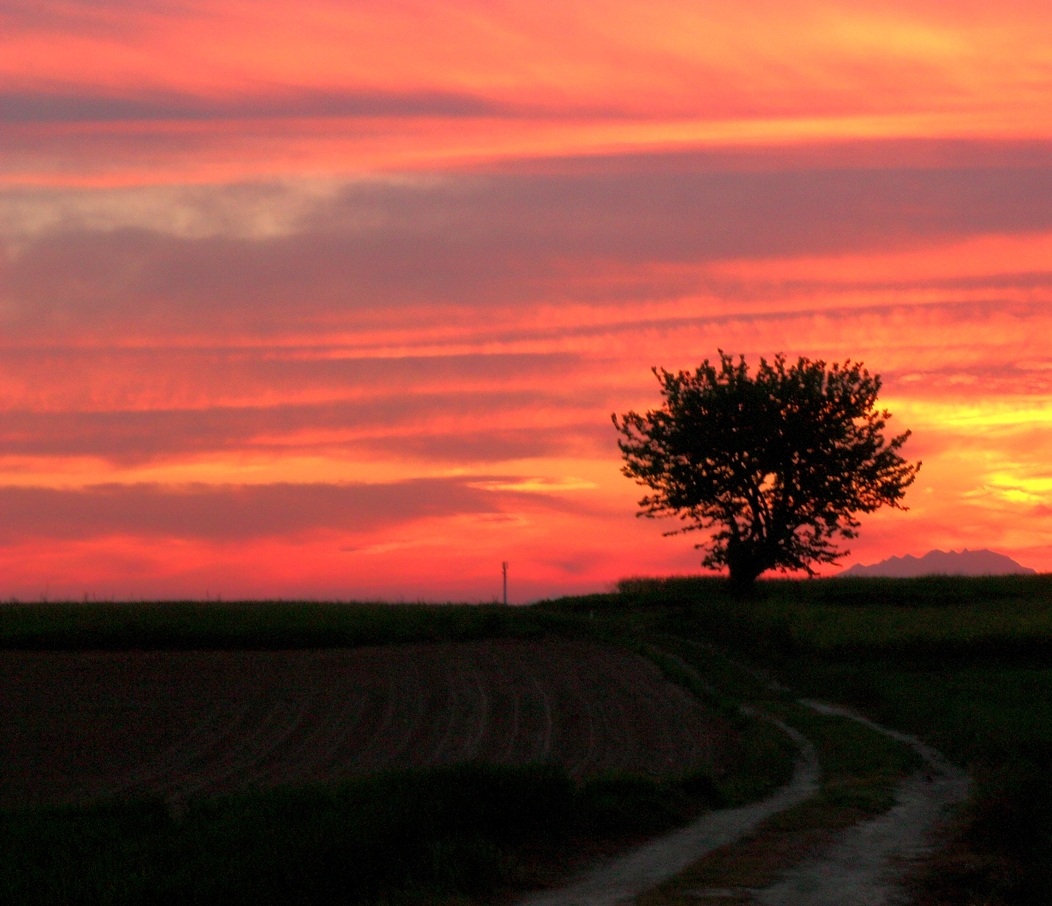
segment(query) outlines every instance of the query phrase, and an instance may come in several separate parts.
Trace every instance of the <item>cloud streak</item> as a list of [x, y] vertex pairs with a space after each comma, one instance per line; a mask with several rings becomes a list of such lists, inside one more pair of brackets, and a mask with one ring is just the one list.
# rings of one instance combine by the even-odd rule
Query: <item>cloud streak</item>
[[500, 512], [500, 498], [463, 479], [418, 479], [388, 484], [293, 484], [222, 486], [197, 485], [183, 486], [108, 484], [70, 490], [47, 488], [0, 488], [0, 502], [5, 518], [0, 541], [8, 544], [34, 537], [54, 542], [110, 536], [129, 536], [201, 540], [230, 543], [251, 539], [279, 537], [293, 539], [316, 532], [363, 534], [421, 519], [459, 514], [486, 515]]
[[10, 338], [112, 333], [116, 325], [137, 336], [268, 335], [373, 321], [378, 307], [389, 318], [424, 307], [513, 307], [557, 297], [578, 302], [603, 301], [617, 292], [616, 273], [626, 274], [626, 293], [669, 298], [704, 287], [704, 276], [682, 270], [728, 260], [839, 255], [916, 248], [990, 234], [1024, 234], [1052, 230], [1052, 213], [1043, 200], [1052, 194], [1052, 168], [826, 169], [781, 172], [665, 172], [660, 157], [641, 159], [633, 173], [463, 175], [424, 185], [354, 186], [304, 212], [297, 229], [283, 236], [189, 238], [141, 228], [53, 231], [10, 246], [0, 276], [0, 293], [10, 301], [0, 316]]
[[133, 96], [123, 92], [111, 94], [76, 94], [44, 92], [0, 92], [0, 122], [11, 124], [96, 124], [142, 122], [229, 122], [238, 120], [269, 121], [338, 118], [415, 117], [440, 117], [445, 118], [522, 116], [524, 112], [472, 94], [435, 91], [408, 92], [308, 90], [287, 90], [283, 92], [232, 98], [203, 97], [171, 91], [157, 91]]

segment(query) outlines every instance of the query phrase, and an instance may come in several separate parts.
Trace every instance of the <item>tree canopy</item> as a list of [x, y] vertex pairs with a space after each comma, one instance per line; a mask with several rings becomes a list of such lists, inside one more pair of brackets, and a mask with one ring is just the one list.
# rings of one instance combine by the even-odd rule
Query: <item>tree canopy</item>
[[613, 418], [625, 463], [621, 472], [652, 490], [639, 501], [641, 517], [677, 516], [684, 525], [665, 534], [710, 531], [702, 566], [717, 570], [726, 568], [735, 584], [748, 587], [763, 572], [774, 569], [815, 573], [815, 565], [833, 563], [848, 552], [834, 543], [840, 538], [856, 538], [860, 524], [855, 514], [871, 512], [885, 505], [906, 510], [901, 501], [921, 466], [907, 462], [899, 452], [911, 432], [884, 438], [889, 412], [875, 408], [882, 381], [858, 363], [828, 364], [803, 358], [790, 365], [780, 353], [772, 362], [762, 359], [752, 375], [743, 356], [736, 359], [721, 351], [718, 363], [705, 362], [693, 372], [653, 369], [664, 398], [663, 407], [641, 414], [631, 411]]

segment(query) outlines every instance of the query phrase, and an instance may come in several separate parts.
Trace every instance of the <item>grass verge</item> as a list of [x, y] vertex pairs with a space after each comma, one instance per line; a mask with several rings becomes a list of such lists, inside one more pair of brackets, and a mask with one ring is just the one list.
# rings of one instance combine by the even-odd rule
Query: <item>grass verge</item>
[[354, 646], [538, 636], [576, 622], [572, 614], [492, 605], [451, 605], [262, 601], [220, 602], [172, 601], [168, 602], [102, 602], [0, 603], [0, 648], [28, 650], [151, 650], [289, 649]]
[[467, 764], [428, 770], [385, 773], [349, 783], [253, 792], [187, 802], [176, 814], [160, 801], [110, 802], [87, 807], [5, 812], [0, 817], [0, 902], [38, 906], [64, 904], [200, 904], [380, 903], [433, 904], [467, 898], [484, 898], [545, 882], [555, 868], [568, 868], [567, 854], [593, 852], [670, 828], [719, 800], [713, 781], [700, 775], [664, 782], [637, 777], [611, 776], [576, 785], [561, 768], [549, 765], [518, 767]]

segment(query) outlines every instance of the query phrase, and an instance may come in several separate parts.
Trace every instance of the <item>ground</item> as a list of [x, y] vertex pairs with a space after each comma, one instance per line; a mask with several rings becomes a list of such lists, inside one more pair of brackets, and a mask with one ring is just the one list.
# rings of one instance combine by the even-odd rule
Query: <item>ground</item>
[[654, 664], [629, 652], [584, 641], [507, 640], [300, 651], [118, 652], [0, 651], [0, 685], [7, 699], [0, 725], [0, 805], [78, 802], [101, 796], [159, 793], [175, 803], [191, 795], [355, 776], [386, 767], [423, 766], [478, 759], [502, 763], [556, 760], [578, 778], [619, 770], [672, 776], [698, 766], [719, 770], [731, 727], [683, 689], [665, 680]]

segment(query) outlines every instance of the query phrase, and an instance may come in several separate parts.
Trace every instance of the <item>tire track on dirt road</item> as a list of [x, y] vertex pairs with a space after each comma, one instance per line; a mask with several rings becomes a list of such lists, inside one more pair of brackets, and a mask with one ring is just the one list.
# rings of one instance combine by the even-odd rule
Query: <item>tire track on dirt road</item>
[[[888, 812], [844, 829], [829, 848], [789, 870], [779, 881], [763, 889], [700, 889], [688, 891], [691, 903], [747, 902], [762, 906], [898, 906], [906, 901], [901, 879], [904, 863], [930, 852], [935, 828], [968, 793], [969, 776], [920, 740], [879, 724], [840, 706], [806, 699], [800, 703], [824, 715], [848, 718], [913, 747], [926, 766], [900, 783], [896, 789], [896, 803]], [[678, 875], [706, 854], [744, 838], [764, 821], [816, 795], [820, 788], [820, 770], [813, 744], [788, 725], [774, 721], [795, 740], [801, 752], [792, 780], [766, 799], [741, 808], [711, 811], [686, 827], [597, 866], [564, 887], [535, 893], [519, 901], [517, 906], [629, 906], [641, 894]]]
[[584, 874], [566, 887], [538, 892], [519, 901], [517, 906], [620, 906], [633, 903], [636, 896], [682, 871], [707, 852], [736, 841], [769, 817], [800, 803], [816, 794], [819, 788], [820, 771], [814, 746], [795, 730], [779, 721], [774, 722], [796, 742], [800, 752], [791, 781], [764, 799], [741, 807], [708, 812], [687, 826], [603, 863]]
[[970, 782], [966, 773], [952, 764], [938, 752], [915, 737], [885, 727], [843, 707], [812, 700], [802, 700], [802, 704], [824, 715], [848, 718], [910, 746], [924, 761], [925, 767], [902, 782], [896, 789], [896, 804], [884, 814], [846, 829], [832, 846], [823, 853], [796, 866], [779, 882], [752, 895], [758, 906], [895, 906], [909, 902], [901, 881], [902, 865], [932, 851], [932, 831], [952, 808], [967, 798]]

